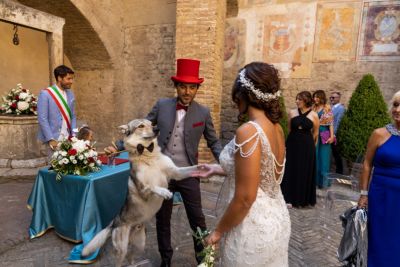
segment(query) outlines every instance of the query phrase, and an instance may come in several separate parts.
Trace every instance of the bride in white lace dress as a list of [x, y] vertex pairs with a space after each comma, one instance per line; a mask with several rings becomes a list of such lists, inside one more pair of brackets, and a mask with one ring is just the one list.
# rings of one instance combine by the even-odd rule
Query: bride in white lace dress
[[237, 103], [240, 114], [247, 114], [250, 121], [237, 129], [235, 138], [226, 145], [220, 156], [220, 165], [200, 165], [198, 176], [207, 177], [212, 174], [225, 174], [230, 181], [230, 192], [231, 200], [224, 214], [214, 230], [207, 239], [208, 244], [217, 244], [225, 233], [225, 238], [221, 248], [222, 265], [228, 267], [240, 266], [263, 267], [281, 267], [288, 266], [288, 246], [290, 235], [290, 217], [280, 189], [280, 185], [284, 171], [285, 157], [284, 133], [278, 122], [281, 115], [279, 101], [280, 90], [279, 92], [280, 83], [276, 69], [272, 66], [264, 63], [253, 62], [247, 65], [240, 71], [232, 90], [232, 99]]

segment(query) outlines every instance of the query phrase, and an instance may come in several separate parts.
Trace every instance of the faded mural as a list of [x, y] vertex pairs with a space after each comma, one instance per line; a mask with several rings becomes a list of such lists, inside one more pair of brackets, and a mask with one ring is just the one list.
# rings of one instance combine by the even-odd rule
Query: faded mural
[[312, 53], [315, 25], [315, 4], [308, 4], [278, 15], [265, 15], [264, 25], [263, 60], [273, 64], [282, 72], [282, 77], [301, 78], [309, 78], [311, 74]]
[[360, 17], [361, 6], [360, 3], [354, 2], [341, 2], [339, 3], [322, 3], [318, 4], [317, 13], [317, 20], [313, 60], [314, 62], [333, 61], [348, 61], [356, 59], [356, 53], [358, 33], [358, 25]]
[[244, 19], [239, 19], [233, 18], [231, 19], [227, 19], [226, 24], [225, 30], [224, 45], [224, 68], [239, 68], [244, 65], [245, 57], [246, 25]]
[[369, 1], [371, 2], [365, 2], [363, 8], [363, 18], [361, 30], [359, 48], [358, 52], [359, 60], [377, 61], [400, 60], [400, 1], [389, 1], [375, 2]]

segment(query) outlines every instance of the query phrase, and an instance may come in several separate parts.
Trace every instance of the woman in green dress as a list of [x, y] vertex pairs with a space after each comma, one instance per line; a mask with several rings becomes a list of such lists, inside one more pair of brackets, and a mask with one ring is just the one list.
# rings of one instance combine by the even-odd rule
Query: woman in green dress
[[330, 183], [326, 176], [329, 171], [330, 165], [331, 145], [335, 140], [333, 124], [333, 115], [332, 110], [329, 104], [327, 104], [326, 93], [322, 90], [318, 90], [313, 93], [313, 97], [314, 103], [313, 109], [318, 115], [320, 121], [319, 132], [318, 140], [316, 148], [316, 183], [319, 189], [325, 188], [330, 186]]

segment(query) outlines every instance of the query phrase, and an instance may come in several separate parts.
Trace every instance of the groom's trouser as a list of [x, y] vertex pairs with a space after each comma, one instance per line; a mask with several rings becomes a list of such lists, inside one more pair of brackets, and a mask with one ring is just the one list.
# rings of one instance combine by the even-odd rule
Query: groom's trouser
[[[200, 183], [198, 178], [191, 177], [180, 181], [171, 180], [169, 186], [169, 190], [173, 192], [177, 191], [181, 194], [191, 229], [195, 232], [198, 226], [203, 230], [206, 230], [205, 218], [202, 209], [201, 200]], [[173, 254], [173, 250], [171, 244], [171, 217], [173, 205], [173, 200], [172, 198], [168, 200], [164, 200], [162, 206], [156, 215], [157, 238], [159, 251], [163, 262], [166, 263], [170, 263]], [[203, 246], [197, 243], [196, 239], [193, 238], [196, 255], [196, 260], [200, 262], [202, 258], [197, 256], [197, 254], [203, 250]], [[177, 230], [181, 232], [181, 229]]]

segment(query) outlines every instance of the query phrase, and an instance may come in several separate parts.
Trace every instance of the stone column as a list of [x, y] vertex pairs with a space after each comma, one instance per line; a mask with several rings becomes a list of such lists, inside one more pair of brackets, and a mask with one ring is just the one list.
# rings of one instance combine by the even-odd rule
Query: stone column
[[56, 82], [53, 74], [53, 70], [58, 66], [62, 64], [63, 64], [63, 36], [62, 29], [56, 32], [48, 33], [47, 32], [46, 37], [48, 42], [49, 60], [49, 66], [50, 80], [52, 84]]
[[[223, 45], [225, 24], [226, 8], [226, 0], [220, 0], [198, 1], [194, 0], [177, 0], [176, 35], [176, 58], [193, 58], [201, 60], [200, 71], [200, 77], [204, 77], [205, 80], [200, 89], [195, 100], [210, 108], [215, 128], [219, 134], [220, 130], [220, 114], [221, 104], [222, 82], [223, 58]], [[206, 142], [202, 140], [199, 151], [199, 160], [203, 162], [213, 160], [212, 156], [206, 148]]]

